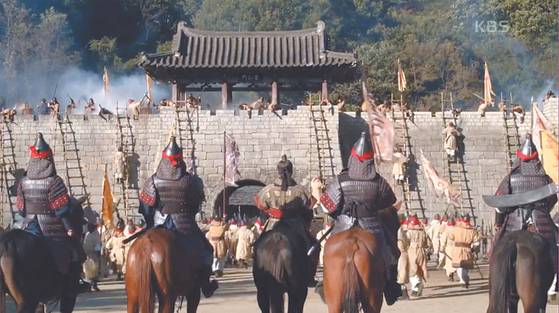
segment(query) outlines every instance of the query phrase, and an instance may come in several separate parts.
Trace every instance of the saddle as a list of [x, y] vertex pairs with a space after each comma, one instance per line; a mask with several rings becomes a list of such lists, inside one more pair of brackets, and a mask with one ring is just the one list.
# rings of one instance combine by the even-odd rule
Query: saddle
[[378, 235], [384, 236], [384, 231], [382, 226], [376, 217], [357, 218], [347, 215], [343, 214], [336, 217], [336, 222], [332, 231], [332, 235], [340, 232], [345, 231], [355, 226], [358, 226], [367, 231], [373, 234]]

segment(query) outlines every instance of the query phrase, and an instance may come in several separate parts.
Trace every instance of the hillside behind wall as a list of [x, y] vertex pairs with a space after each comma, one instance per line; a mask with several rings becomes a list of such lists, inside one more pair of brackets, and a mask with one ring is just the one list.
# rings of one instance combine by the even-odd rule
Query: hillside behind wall
[[[210, 213], [217, 194], [222, 190], [223, 156], [223, 131], [227, 131], [236, 139], [241, 154], [240, 171], [243, 179], [255, 179], [267, 184], [272, 182], [275, 176], [275, 167], [282, 153], [287, 154], [294, 164], [296, 180], [304, 184], [309, 182], [310, 158], [317, 155], [312, 147], [312, 124], [307, 106], [290, 111], [286, 115], [276, 115], [266, 110], [263, 115], [253, 114], [251, 119], [246, 112], [218, 111], [212, 116], [209, 111], [200, 111], [198, 132], [193, 133], [197, 143], [198, 173], [205, 182], [207, 202], [204, 209]], [[458, 125], [463, 129], [465, 166], [476, 214], [488, 220], [492, 219], [492, 211], [481, 202], [481, 194], [492, 194], [506, 171], [505, 130], [501, 112], [488, 112], [483, 119], [476, 112], [462, 112]], [[96, 116], [90, 116], [85, 121], [83, 115], [70, 116], [75, 131], [88, 191], [91, 195], [92, 208], [97, 211], [101, 206], [102, 175], [105, 163], [111, 175], [117, 140], [117, 129], [114, 120], [107, 122]], [[164, 109], [160, 114], [140, 115], [139, 120], [131, 121], [136, 142], [135, 150], [137, 154], [132, 179], [141, 187], [144, 181], [154, 170], [156, 161], [169, 135], [175, 116], [174, 110]], [[26, 168], [29, 155], [28, 146], [33, 143], [37, 132], [43, 132], [47, 140], [55, 150], [57, 167], [61, 175], [64, 167], [60, 137], [55, 127], [56, 122], [46, 115], [35, 120], [30, 116], [16, 116], [15, 123], [10, 124], [15, 141], [16, 160], [19, 168]], [[409, 124], [413, 151], [418, 158], [420, 147], [441, 174], [446, 176], [443, 164], [442, 139], [442, 120], [440, 114], [433, 117], [427, 112], [416, 112], [414, 125]], [[327, 124], [331, 132], [336, 172], [341, 169], [353, 144], [362, 129], [366, 129], [366, 121], [352, 113], [342, 113], [326, 114]], [[425, 202], [426, 213], [429, 217], [436, 212], [443, 212], [446, 207], [427, 190], [420, 166], [416, 169], [420, 188]], [[557, 129], [557, 99], [546, 104], [543, 110]], [[383, 165], [379, 169], [391, 184], [391, 167]], [[522, 135], [530, 124], [530, 113], [521, 126]], [[10, 222], [8, 206], [4, 203], [4, 223]]]

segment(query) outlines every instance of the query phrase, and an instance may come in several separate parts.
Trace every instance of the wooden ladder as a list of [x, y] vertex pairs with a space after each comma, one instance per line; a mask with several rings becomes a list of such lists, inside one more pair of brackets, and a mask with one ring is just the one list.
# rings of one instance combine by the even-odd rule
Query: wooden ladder
[[[81, 164], [81, 159], [79, 155], [79, 151], [75, 134], [71, 122], [68, 117], [56, 120], [58, 130], [60, 134], [61, 142], [63, 150], [63, 156], [65, 167], [66, 184], [70, 195], [75, 197], [79, 197], [87, 194], [87, 187]], [[87, 207], [92, 207], [88, 196], [85, 203]]]
[[410, 175], [411, 173], [409, 163], [411, 161], [415, 162], [415, 158], [412, 151], [411, 138], [409, 134], [408, 119], [404, 111], [401, 110], [402, 99], [397, 100], [391, 95], [392, 110], [391, 111], [391, 118], [394, 123], [395, 135], [395, 147], [400, 148], [405, 159], [406, 160], [404, 174], [404, 183], [400, 185], [402, 189], [402, 193], [404, 200], [405, 209], [408, 214], [411, 212], [415, 213], [419, 211], [424, 218], [425, 216], [425, 211], [422, 196], [417, 181], [417, 177], [415, 178], [413, 187], [410, 182]]
[[[187, 168], [190, 173], [196, 174], [197, 172], [196, 158], [195, 154], [196, 146], [196, 141], [194, 137], [194, 130], [192, 116], [193, 118], [194, 113], [199, 114], [198, 109], [189, 109], [186, 105], [186, 101], [184, 105], [177, 105], [175, 111], [175, 133], [178, 140], [178, 143], [183, 150], [188, 152]], [[198, 125], [196, 128], [196, 132], [200, 131]]]
[[[309, 101], [309, 110], [310, 116], [313, 126], [313, 131], [311, 131], [311, 137], [314, 137], [316, 146], [318, 166], [318, 176], [321, 181], [324, 181], [335, 176], [335, 169], [332, 144], [327, 123], [325, 116], [325, 107], [327, 106], [322, 103], [320, 94], [316, 93], [308, 93]], [[315, 168], [312, 165], [314, 160], [311, 152], [310, 156], [311, 158], [311, 169]]]
[[133, 128], [130, 121], [130, 117], [127, 113], [120, 115], [117, 108], [116, 119], [116, 127], [117, 125], [119, 139], [118, 146], [122, 147], [122, 151], [125, 157], [125, 170], [122, 181], [118, 185], [119, 189], [115, 188], [115, 195], [120, 196], [122, 200], [124, 209], [124, 213], [126, 220], [130, 216], [138, 216], [137, 209], [139, 205], [139, 190], [136, 183], [135, 185], [130, 183], [129, 163], [135, 153], [135, 147], [136, 141], [133, 132]]
[[[17, 178], [14, 175], [17, 168], [17, 164], [15, 157], [14, 141], [11, 128], [8, 121], [3, 121], [1, 133], [1, 144], [2, 162], [0, 170], [1, 170], [1, 178], [2, 206], [7, 203], [9, 207], [12, 224], [15, 219], [15, 211], [16, 213], [15, 204], [16, 190], [17, 186], [15, 186]], [[0, 216], [0, 224], [4, 226], [4, 219], [5, 211], [3, 206]]]
[[515, 115], [512, 111], [512, 101], [511, 99], [510, 104], [511, 107], [509, 112], [505, 104], [505, 109], [502, 113], [503, 117], [503, 125], [505, 129], [505, 151], [507, 156], [507, 160], [508, 172], [512, 169], [513, 162], [516, 158], [516, 150], [520, 148], [520, 137], [519, 128], [517, 123], [517, 119]]
[[[457, 187], [461, 194], [460, 207], [458, 210], [454, 207], [454, 213], [462, 213], [460, 214], [468, 213], [472, 219], [475, 226], [476, 224], [476, 218], [471, 195], [471, 190], [469, 186], [469, 181], [467, 177], [467, 173], [464, 162], [463, 157], [457, 153], [455, 157], [456, 161], [452, 162], [447, 155], [444, 149], [442, 151], [443, 163], [447, 166], [445, 166], [449, 179], [449, 183]], [[452, 121], [458, 129], [458, 118], [452, 112], [454, 108], [452, 93], [449, 94], [449, 98], [445, 99], [444, 93], [441, 93], [441, 105], [443, 129], [447, 127], [448, 122]], [[445, 111], [445, 103], [448, 103], [450, 108], [450, 115], [449, 117]], [[443, 147], [445, 138], [443, 134], [442, 141]]]

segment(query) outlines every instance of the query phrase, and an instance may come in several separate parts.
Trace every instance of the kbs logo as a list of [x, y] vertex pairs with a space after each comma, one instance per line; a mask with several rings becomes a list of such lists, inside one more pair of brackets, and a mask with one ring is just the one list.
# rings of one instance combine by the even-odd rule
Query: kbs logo
[[509, 31], [510, 27], [508, 23], [508, 21], [475, 21], [475, 32], [488, 33], [493, 33], [500, 32], [504, 33]]

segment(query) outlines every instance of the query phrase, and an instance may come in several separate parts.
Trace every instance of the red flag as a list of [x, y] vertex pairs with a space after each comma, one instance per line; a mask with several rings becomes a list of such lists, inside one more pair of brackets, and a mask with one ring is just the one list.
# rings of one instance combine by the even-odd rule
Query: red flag
[[388, 162], [392, 161], [394, 152], [394, 139], [395, 135], [393, 123], [385, 116], [374, 108], [374, 106], [370, 106], [368, 112], [368, 120], [371, 137], [371, 141], [375, 154], [375, 158], [380, 162]]

